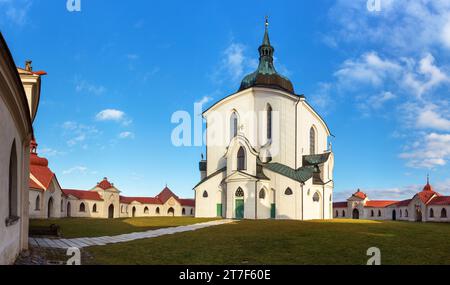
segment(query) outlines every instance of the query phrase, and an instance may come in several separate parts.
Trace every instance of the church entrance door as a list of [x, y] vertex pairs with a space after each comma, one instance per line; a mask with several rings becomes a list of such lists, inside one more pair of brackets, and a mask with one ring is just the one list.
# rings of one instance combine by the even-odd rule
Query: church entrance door
[[48, 202], [48, 207], [47, 218], [52, 218], [53, 212], [53, 198], [51, 197]]
[[395, 222], [396, 218], [396, 210], [393, 210], [392, 215], [392, 220], [394, 220]]
[[244, 200], [242, 199], [236, 199], [235, 202], [235, 218], [238, 219], [243, 219], [244, 217]]
[[422, 222], [422, 213], [420, 208], [417, 208], [416, 211], [416, 222]]
[[353, 219], [359, 219], [359, 213], [358, 209], [354, 209], [353, 212]]
[[111, 204], [108, 209], [108, 218], [112, 219], [113, 217], [114, 219], [114, 206]]

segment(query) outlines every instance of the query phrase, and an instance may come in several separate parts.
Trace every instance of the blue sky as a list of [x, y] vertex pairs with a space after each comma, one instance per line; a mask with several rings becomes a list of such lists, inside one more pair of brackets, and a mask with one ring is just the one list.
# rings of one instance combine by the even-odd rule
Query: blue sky
[[450, 65], [450, 4], [445, 1], [406, 1], [381, 0], [381, 11], [368, 11], [366, 0], [356, 1], [129, 1], [81, 0], [81, 12], [66, 11], [66, 0], [0, 0], [0, 27], [19, 66], [27, 59], [32, 59], [34, 70], [46, 70], [49, 74], [43, 80], [41, 103], [35, 126], [40, 155], [47, 157], [63, 188], [89, 189], [106, 176], [128, 196], [148, 196], [157, 194], [166, 184], [182, 197], [193, 197], [192, 187], [199, 181], [198, 161], [204, 149], [200, 147], [178, 148], [171, 144], [172, 114], [180, 109], [193, 113], [193, 102], [205, 101], [207, 106], [236, 91], [243, 76], [254, 69], [258, 56], [257, 49], [262, 39], [265, 15], [270, 15], [270, 38], [275, 48], [276, 68], [291, 79], [298, 94], [305, 94], [309, 102], [322, 114], [335, 136], [332, 140], [336, 156], [335, 177], [336, 200], [344, 198], [359, 187], [373, 198], [408, 198], [423, 186], [428, 172], [435, 188], [443, 193], [449, 193], [450, 125], [449, 99]]

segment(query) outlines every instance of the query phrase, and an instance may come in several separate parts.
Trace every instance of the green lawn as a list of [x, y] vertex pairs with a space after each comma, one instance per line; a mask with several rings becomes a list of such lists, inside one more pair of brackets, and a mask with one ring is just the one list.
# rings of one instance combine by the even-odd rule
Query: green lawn
[[89, 237], [94, 237], [118, 235], [127, 233], [138, 232], [162, 228], [173, 227], [205, 222], [218, 219], [198, 219], [191, 217], [151, 217], [147, 218], [134, 218], [112, 219], [98, 219], [76, 218], [53, 219], [45, 220], [30, 220], [30, 227], [35, 226], [48, 226], [55, 223], [61, 227], [62, 236], [66, 238]]
[[370, 247], [380, 247], [382, 264], [450, 264], [450, 224], [336, 220], [334, 221], [313, 221], [309, 222], [289, 221], [245, 221], [161, 237], [111, 245], [87, 248], [85, 254], [90, 257], [83, 263], [98, 264], [237, 264], [345, 264], [364, 265], [367, 261], [366, 251]]

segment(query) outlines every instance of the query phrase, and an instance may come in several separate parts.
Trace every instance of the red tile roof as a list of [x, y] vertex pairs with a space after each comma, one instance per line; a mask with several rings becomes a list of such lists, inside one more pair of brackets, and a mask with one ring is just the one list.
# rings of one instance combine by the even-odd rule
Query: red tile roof
[[[55, 175], [48, 167], [48, 160], [44, 158], [39, 157], [36, 153], [31, 153], [30, 158], [30, 174], [34, 176], [34, 177], [46, 188], [42, 190], [47, 190], [50, 186], [51, 182]], [[33, 189], [37, 185], [33, 180]], [[30, 186], [31, 188], [31, 184], [30, 182]], [[38, 187], [41, 188], [43, 187]]]
[[37, 190], [44, 191], [45, 189], [39, 185], [33, 180], [30, 177], [29, 182], [29, 188], [35, 189]]
[[395, 204], [395, 206], [400, 207], [405, 207], [409, 205], [412, 200], [413, 199], [408, 199], [406, 200], [400, 201]]
[[120, 203], [129, 204], [133, 202], [138, 202], [142, 204], [155, 204], [162, 205], [161, 201], [159, 199], [151, 197], [128, 197], [120, 196]]
[[98, 187], [104, 190], [105, 190], [109, 189], [113, 187], [113, 184], [109, 182], [107, 178], [105, 177], [102, 181], [97, 184], [97, 188]]
[[165, 187], [162, 191], [162, 192], [157, 195], [156, 198], [160, 200], [162, 203], [163, 204], [167, 202], [171, 197], [174, 197], [178, 202], [179, 198], [179, 197], [174, 194], [168, 187]]
[[351, 196], [357, 197], [364, 200], [365, 198], [366, 200], [367, 196], [364, 192], [361, 192], [358, 188], [358, 191]]
[[164, 204], [172, 197], [177, 201], [183, 206], [195, 207], [195, 200], [191, 199], [181, 199], [176, 195], [167, 187], [166, 187], [155, 197], [130, 197], [120, 196], [120, 202], [125, 204], [129, 204], [136, 201], [142, 204], [151, 204], [162, 205]]
[[193, 199], [179, 199], [181, 205], [184, 206], [191, 207], [195, 207], [195, 200]]
[[365, 207], [372, 208], [384, 208], [391, 205], [398, 203], [398, 201], [394, 201], [376, 200], [366, 201]]
[[333, 203], [333, 208], [347, 208], [348, 204], [347, 202], [337, 202]]
[[450, 196], [440, 196], [433, 198], [429, 203], [429, 205], [450, 205]]
[[77, 198], [78, 199], [84, 200], [103, 201], [98, 192], [92, 191], [75, 190], [71, 189], [62, 189], [63, 193], [68, 196], [69, 195], [71, 195]]
[[436, 192], [429, 190], [425, 191], [423, 191], [417, 194], [422, 202], [425, 204], [427, 204], [433, 196], [440, 196], [440, 194]]

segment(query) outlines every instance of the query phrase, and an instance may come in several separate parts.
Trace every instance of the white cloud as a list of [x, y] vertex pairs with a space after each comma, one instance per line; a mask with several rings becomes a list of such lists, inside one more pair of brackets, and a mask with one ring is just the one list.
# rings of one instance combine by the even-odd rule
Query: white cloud
[[356, 84], [354, 83], [367, 84], [375, 86], [381, 86], [387, 78], [397, 77], [402, 69], [398, 63], [386, 59], [382, 59], [376, 52], [372, 51], [362, 55], [359, 59], [347, 59], [333, 75], [337, 78], [340, 85], [345, 88], [350, 88]]
[[417, 120], [417, 128], [432, 129], [444, 131], [450, 131], [450, 120], [444, 117], [436, 111], [434, 106], [422, 110], [418, 113]]
[[122, 139], [134, 139], [135, 137], [134, 133], [127, 131], [123, 132], [122, 131], [119, 135], [119, 138]]
[[99, 121], [123, 121], [125, 118], [125, 113], [122, 111], [114, 109], [106, 109], [102, 111], [101, 111], [96, 115], [96, 119]]
[[85, 80], [76, 80], [75, 85], [75, 90], [78, 92], [85, 92], [96, 95], [98, 96], [104, 94], [107, 90], [105, 86], [99, 85], [94, 84]]
[[[67, 121], [62, 124], [63, 134], [66, 137], [68, 137], [67, 144], [69, 147], [73, 147], [76, 145], [83, 143], [88, 139], [100, 133], [94, 126], [89, 126], [85, 125], [72, 121]], [[83, 144], [83, 148], [87, 148], [87, 144]]]
[[8, 23], [12, 23], [16, 25], [21, 26], [25, 25], [29, 20], [28, 13], [32, 5], [32, 0], [0, 0], [0, 15], [4, 14], [1, 18], [5, 17], [8, 21]]
[[413, 142], [411, 146], [407, 146], [406, 151], [400, 154], [400, 158], [406, 159], [408, 166], [415, 168], [427, 168], [431, 169], [439, 166], [443, 166], [447, 164], [447, 160], [450, 159], [450, 134], [445, 134], [431, 133], [426, 135], [422, 138], [420, 138]]
[[324, 42], [337, 44], [346, 43], [358, 43], [366, 45], [379, 44], [383, 45], [383, 49], [392, 51], [413, 52], [421, 52], [425, 49], [433, 47], [442, 48], [450, 48], [449, 26], [450, 8], [450, 2], [445, 0], [381, 0], [381, 11], [374, 13], [368, 12], [366, 6], [367, 0], [352, 1], [344, 0], [339, 0], [329, 12], [329, 18], [333, 20], [334, 28], [329, 35], [324, 36]]
[[84, 166], [76, 166], [69, 169], [63, 171], [64, 176], [65, 175], [76, 174], [86, 174], [88, 170], [88, 168]]
[[199, 100], [200, 101], [195, 102], [195, 104], [197, 104], [204, 105], [213, 100], [214, 99], [210, 96], [206, 95]]

